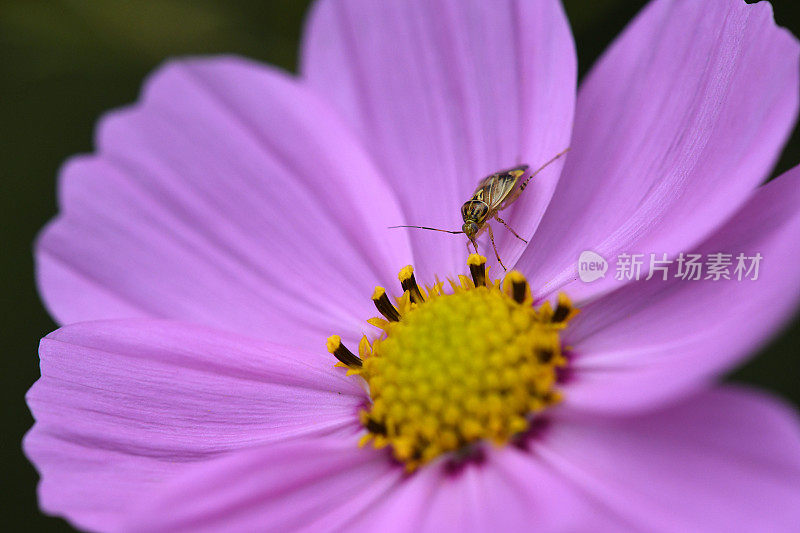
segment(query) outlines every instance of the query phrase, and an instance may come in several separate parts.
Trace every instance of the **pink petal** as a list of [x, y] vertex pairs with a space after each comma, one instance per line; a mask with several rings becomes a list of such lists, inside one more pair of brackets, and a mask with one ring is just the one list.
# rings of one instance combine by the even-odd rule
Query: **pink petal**
[[570, 526], [604, 524], [603, 520], [592, 520], [593, 504], [550, 468], [517, 449], [492, 450], [483, 464], [466, 466], [462, 471], [450, 472], [442, 462], [425, 467], [411, 475], [404, 475], [401, 467], [391, 462], [386, 453], [357, 447], [354, 441], [328, 439], [299, 440], [238, 453], [196, 469], [172, 483], [137, 511], [125, 530], [134, 531], [311, 531], [396, 532], [419, 531], [440, 533], [462, 531], [569, 530]]
[[[312, 86], [325, 95], [351, 124], [388, 177], [401, 202], [405, 218], [395, 222], [459, 230], [462, 223], [459, 210], [484, 175], [521, 163], [538, 166], [569, 145], [576, 78], [576, 54], [566, 18], [557, 0], [531, 2], [463, 0], [418, 0], [410, 2], [359, 0], [322, 0], [315, 5], [306, 31], [301, 70]], [[463, 271], [466, 238], [419, 230], [409, 230], [419, 271], [430, 276]], [[530, 237], [550, 199], [562, 165], [560, 161], [539, 175], [514, 207], [502, 217], [523, 236]], [[498, 245], [506, 265], [513, 264], [525, 245], [495, 222]]]
[[731, 280], [683, 280], [674, 276], [663, 282], [660, 272], [648, 281], [635, 282], [586, 306], [567, 331], [566, 343], [574, 347], [574, 378], [565, 387], [566, 403], [583, 409], [612, 410], [641, 409], [682, 394], [729, 368], [756, 350], [790, 319], [800, 300], [800, 240], [800, 166], [758, 190], [746, 205], [719, 231], [704, 242], [696, 251], [704, 255], [722, 252], [732, 254], [733, 265], [739, 252], [749, 256], [762, 255], [758, 278], [737, 280], [731, 267]]
[[352, 378], [346, 378], [330, 361], [300, 353], [295, 349], [241, 339], [237, 336], [170, 322], [137, 319], [77, 324], [60, 329], [42, 340], [40, 349], [42, 376], [26, 397], [37, 423], [25, 438], [25, 452], [41, 473], [40, 502], [44, 512], [64, 516], [81, 528], [112, 530], [134, 503], [161, 484], [196, 464], [242, 448], [295, 437], [353, 431], [364, 394]]
[[619, 285], [612, 275], [588, 285], [577, 281], [576, 264], [581, 251], [592, 250], [611, 261], [620, 253], [679, 253], [697, 244], [734, 213], [767, 176], [793, 126], [798, 110], [800, 45], [788, 31], [775, 26], [769, 2], [748, 5], [742, 0], [657, 0], [649, 4], [602, 57], [579, 89], [572, 149], [548, 211], [518, 268], [532, 276], [533, 285], [543, 297], [561, 288], [582, 301]]
[[385, 231], [401, 217], [392, 195], [345, 125], [317, 98], [285, 74], [234, 57], [174, 62], [160, 69], [147, 83], [139, 104], [104, 117], [97, 135], [98, 154], [71, 160], [61, 172], [59, 217], [45, 230], [37, 245], [39, 286], [49, 308], [61, 323], [104, 318], [139, 316], [160, 317], [192, 321], [292, 345], [321, 347], [327, 334], [347, 332], [357, 337], [364, 318], [375, 314], [369, 297], [375, 285], [391, 282], [410, 256], [404, 235]]
[[386, 453], [357, 447], [357, 439], [307, 439], [244, 451], [195, 469], [156, 494], [131, 517], [124, 529], [128, 531], [166, 532], [171, 531], [329, 531], [342, 530], [346, 523], [369, 508], [372, 503], [401, 481], [404, 470], [389, 460]]
[[[746, 532], [753, 531], [794, 532], [800, 521], [800, 420], [793, 409], [761, 393], [730, 387], [694, 395], [674, 406], [637, 416], [617, 419], [593, 416], [554, 422], [534, 449], [540, 457], [605, 510], [605, 515], [620, 523], [610, 531], [707, 531]], [[608, 531], [608, 527], [595, 527], [591, 531]]]
[[468, 464], [455, 471], [437, 464], [424, 468], [378, 504], [384, 504], [363, 516], [363, 531], [368, 531], [377, 524], [388, 524], [388, 531], [460, 532], [513, 531], [589, 531], [606, 523], [605, 517], [596, 517], [596, 506], [568, 482], [562, 475], [526, 451], [511, 446], [500, 449], [489, 449], [483, 462], [476, 464]]
[[727, 388], [692, 396], [684, 403], [638, 417], [619, 418], [591, 417], [558, 419], [525, 451], [512, 447], [490, 450], [482, 462], [454, 470], [439, 461], [407, 476], [381, 452], [357, 448], [353, 439], [310, 438], [240, 452], [192, 470], [157, 493], [137, 510], [125, 529], [135, 531], [174, 531], [329, 530], [402, 532], [497, 531], [737, 531], [749, 528], [772, 531], [790, 531], [799, 510], [796, 487], [800, 473], [800, 434], [797, 414], [760, 394]]

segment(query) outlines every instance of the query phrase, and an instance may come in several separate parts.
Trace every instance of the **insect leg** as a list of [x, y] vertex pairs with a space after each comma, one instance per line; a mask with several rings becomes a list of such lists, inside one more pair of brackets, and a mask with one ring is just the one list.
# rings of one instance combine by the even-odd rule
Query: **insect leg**
[[[466, 242], [467, 255], [471, 254], [470, 247], [471, 242], [469, 239]], [[477, 246], [475, 246], [476, 250], [475, 249], [475, 253], [478, 253], [477, 248]], [[474, 244], [473, 242], [472, 244]]]
[[505, 271], [507, 271], [507, 269], [500, 258], [499, 254], [496, 248], [495, 242], [493, 236], [493, 232], [491, 227], [487, 221], [486, 226], [488, 230], [491, 242], [498, 262], [504, 270]]
[[569, 147], [557, 154], [535, 171], [520, 185], [519, 189], [520, 191], [524, 190], [530, 180], [542, 170], [565, 154], [571, 149]]
[[495, 219], [499, 221], [501, 223], [516, 237], [527, 244], [529, 242], [528, 241], [518, 235], [507, 223], [496, 214], [495, 215]]

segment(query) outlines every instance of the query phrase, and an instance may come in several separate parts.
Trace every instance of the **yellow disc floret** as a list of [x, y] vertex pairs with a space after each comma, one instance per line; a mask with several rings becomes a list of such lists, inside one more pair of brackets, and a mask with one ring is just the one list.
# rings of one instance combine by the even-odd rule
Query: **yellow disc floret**
[[457, 451], [482, 440], [503, 444], [527, 430], [533, 415], [559, 400], [556, 389], [556, 367], [564, 365], [559, 334], [576, 311], [564, 295], [560, 295], [555, 310], [548, 302], [537, 309], [533, 307], [531, 293], [524, 276], [516, 271], [509, 272], [502, 283], [486, 278], [484, 257], [474, 254], [468, 260], [472, 279], [460, 275], [458, 281], [450, 281], [451, 292], [445, 292], [443, 282], [424, 289], [418, 286], [410, 266], [399, 272], [404, 293], [393, 306], [383, 288], [377, 287], [372, 298], [383, 317], [369, 320], [385, 334], [371, 342], [365, 337], [361, 339], [358, 357], [346, 349], [337, 335], [328, 339], [328, 348], [351, 373], [361, 376], [369, 386], [371, 405], [361, 413], [361, 421], [367, 432], [361, 443], [372, 442], [375, 447], [391, 446], [394, 456], [411, 470], [445, 453]]

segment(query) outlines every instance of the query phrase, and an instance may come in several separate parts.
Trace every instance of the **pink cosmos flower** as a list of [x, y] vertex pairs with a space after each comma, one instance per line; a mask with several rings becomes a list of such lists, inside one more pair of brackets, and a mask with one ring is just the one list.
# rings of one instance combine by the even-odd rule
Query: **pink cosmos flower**
[[[36, 248], [39, 287], [50, 312], [65, 326], [41, 340], [41, 377], [26, 398], [37, 421], [23, 446], [40, 473], [41, 508], [85, 529], [103, 531], [221, 530], [536, 531], [793, 531], [800, 522], [800, 426], [796, 412], [763, 393], [716, 383], [716, 377], [756, 349], [788, 319], [800, 295], [800, 168], [762, 186], [795, 120], [798, 107], [798, 41], [774, 24], [769, 3], [747, 5], [741, 0], [655, 0], [636, 18], [597, 63], [576, 94], [576, 58], [568, 24], [558, 1], [416, 1], [322, 0], [314, 6], [306, 30], [299, 78], [235, 57], [173, 61], [151, 76], [138, 103], [102, 118], [94, 154], [69, 160], [59, 176], [60, 215], [43, 231]], [[565, 292], [582, 312], [554, 337], [570, 360], [555, 387], [562, 400], [537, 412], [509, 445], [472, 445], [472, 454], [442, 453], [412, 470], [402, 466], [399, 440], [382, 449], [356, 445], [367, 431], [376, 439], [388, 430], [358, 414], [372, 403], [362, 379], [333, 366], [324, 339], [337, 333], [351, 349], [381, 332], [364, 322], [376, 313], [369, 296], [377, 284], [398, 297], [396, 271], [412, 262], [422, 283], [466, 273], [463, 236], [386, 228], [397, 223], [459, 228], [459, 207], [486, 173], [522, 162], [536, 166], [569, 145], [569, 156], [545, 169], [503, 217], [531, 244], [527, 246], [498, 225], [495, 232], [501, 257], [525, 276], [537, 303]], [[619, 281], [610, 275], [591, 284], [577, 280], [575, 264], [584, 249], [610, 258], [622, 253], [761, 253], [763, 260], [757, 281]], [[513, 350], [517, 337], [492, 346], [507, 325], [478, 299], [477, 318], [444, 334], [429, 331], [410, 374], [419, 383], [442, 381], [460, 395], [471, 378], [461, 368], [476, 346], [489, 354], [478, 361], [488, 374], [504, 371], [492, 362]], [[463, 345], [462, 357], [447, 365], [436, 358]], [[532, 313], [529, 297], [522, 306], [496, 291], [517, 313]], [[424, 399], [424, 391], [398, 382], [397, 387]]]

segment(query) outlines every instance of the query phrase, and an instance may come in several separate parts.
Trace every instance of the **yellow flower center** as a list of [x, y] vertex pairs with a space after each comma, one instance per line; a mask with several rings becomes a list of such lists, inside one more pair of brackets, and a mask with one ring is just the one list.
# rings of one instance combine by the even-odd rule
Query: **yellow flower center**
[[371, 342], [364, 335], [359, 346], [359, 357], [349, 351], [338, 336], [328, 338], [328, 349], [349, 372], [363, 378], [369, 386], [371, 405], [361, 413], [361, 421], [367, 431], [361, 443], [372, 442], [376, 448], [391, 446], [394, 457], [411, 470], [445, 453], [463, 451], [479, 441], [490, 441], [498, 445], [505, 444], [528, 429], [535, 414], [560, 400], [556, 386], [556, 369], [566, 363], [561, 353], [560, 332], [577, 311], [562, 293], [554, 310], [548, 302], [534, 309], [529, 287], [523, 275], [515, 271], [509, 272], [502, 282], [486, 278], [485, 257], [474, 254], [467, 259], [473, 279], [460, 275], [458, 281], [448, 280], [453, 292], [445, 292], [442, 282], [423, 289], [415, 282], [412, 266], [404, 267], [399, 276], [404, 293], [393, 306], [383, 288], [377, 287], [372, 298], [383, 317], [368, 320], [383, 331], [383, 335]]

